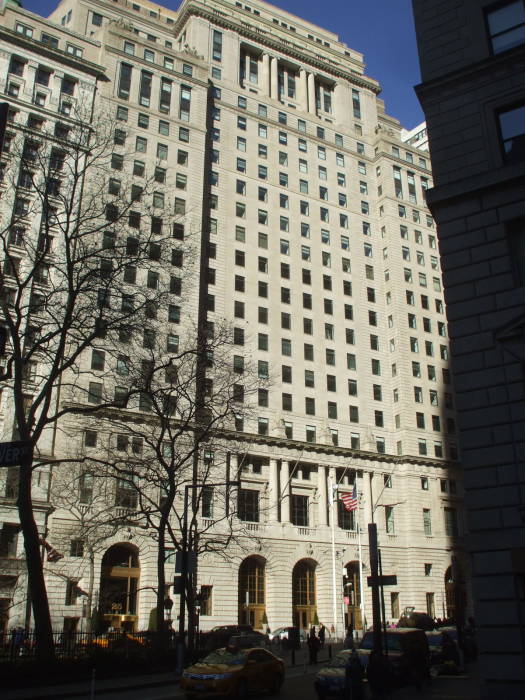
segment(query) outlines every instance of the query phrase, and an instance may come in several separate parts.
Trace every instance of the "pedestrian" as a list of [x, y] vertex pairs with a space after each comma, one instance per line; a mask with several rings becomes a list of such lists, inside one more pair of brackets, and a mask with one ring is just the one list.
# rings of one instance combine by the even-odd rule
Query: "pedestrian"
[[307, 640], [307, 644], [309, 652], [309, 665], [313, 665], [317, 663], [317, 654], [319, 649], [320, 643], [315, 631], [315, 627], [312, 627], [309, 636]]
[[325, 640], [326, 629], [324, 625], [322, 624], [321, 623], [318, 634], [319, 644], [321, 649], [324, 648]]
[[353, 631], [351, 627], [352, 626], [349, 626], [346, 631], [346, 635], [343, 642], [343, 649], [354, 649]]
[[349, 656], [345, 669], [345, 687], [347, 700], [363, 700], [364, 696], [364, 690], [363, 681], [365, 673], [363, 665], [355, 648]]
[[461, 665], [459, 651], [458, 647], [455, 641], [448, 632], [442, 632], [442, 659], [445, 666], [451, 668], [456, 672], [460, 669]]

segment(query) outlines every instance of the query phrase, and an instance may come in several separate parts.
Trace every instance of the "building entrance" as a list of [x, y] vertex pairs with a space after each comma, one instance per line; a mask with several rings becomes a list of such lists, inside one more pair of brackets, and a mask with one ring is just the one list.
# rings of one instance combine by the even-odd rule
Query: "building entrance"
[[315, 572], [316, 564], [311, 560], [305, 559], [298, 562], [295, 566], [292, 573], [292, 603], [293, 607], [292, 616], [294, 626], [307, 631], [311, 626], [318, 623], [316, 605], [316, 577]]
[[102, 560], [102, 567], [100, 589], [100, 611], [102, 618], [108, 627], [132, 631], [136, 629], [138, 619], [137, 612], [137, 596], [140, 574], [138, 551], [134, 545], [128, 544], [116, 544], [106, 551]]

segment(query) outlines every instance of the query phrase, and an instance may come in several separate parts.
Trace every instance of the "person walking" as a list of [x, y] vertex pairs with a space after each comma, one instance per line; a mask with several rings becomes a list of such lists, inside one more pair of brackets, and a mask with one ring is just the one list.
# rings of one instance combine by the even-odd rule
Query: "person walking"
[[317, 654], [319, 649], [320, 643], [315, 631], [315, 627], [312, 627], [307, 641], [307, 644], [309, 652], [309, 665], [313, 665], [317, 663]]
[[319, 645], [322, 650], [324, 648], [326, 631], [325, 625], [321, 624], [318, 633]]
[[343, 642], [343, 649], [354, 649], [353, 631], [351, 627], [352, 626], [349, 626], [346, 631], [346, 635]]

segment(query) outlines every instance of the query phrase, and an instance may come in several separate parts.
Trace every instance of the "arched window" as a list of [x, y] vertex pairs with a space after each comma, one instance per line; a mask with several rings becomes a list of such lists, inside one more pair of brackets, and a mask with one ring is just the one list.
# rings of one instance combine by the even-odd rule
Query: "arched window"
[[255, 629], [262, 628], [264, 624], [263, 620], [266, 616], [265, 611], [265, 563], [264, 559], [258, 556], [250, 556], [243, 561], [239, 568], [238, 582], [239, 600], [239, 624], [251, 624]]

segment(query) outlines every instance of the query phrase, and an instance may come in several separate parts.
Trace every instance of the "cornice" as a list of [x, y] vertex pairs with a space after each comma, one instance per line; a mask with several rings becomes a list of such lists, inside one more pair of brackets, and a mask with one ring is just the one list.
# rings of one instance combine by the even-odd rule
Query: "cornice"
[[330, 73], [338, 78], [342, 78], [362, 88], [370, 90], [377, 95], [381, 92], [381, 88], [376, 81], [372, 80], [353, 72], [344, 70], [322, 60], [314, 57], [301, 51], [290, 44], [283, 43], [282, 39], [275, 37], [268, 33], [263, 33], [245, 22], [235, 22], [227, 15], [218, 11], [199, 6], [188, 4], [182, 10], [174, 25], [176, 34], [180, 33], [184, 25], [190, 16], [196, 16], [207, 20], [211, 23], [224, 28], [233, 30], [240, 35], [265, 46], [281, 54], [286, 54], [301, 63], [307, 63], [326, 73]]
[[43, 43], [35, 41], [4, 27], [0, 27], [0, 40], [4, 40], [6, 43], [22, 47], [31, 53], [65, 65], [95, 77], [99, 80], [110, 81], [106, 74], [106, 68], [85, 59], [79, 59], [73, 55], [59, 49], [55, 49]]

